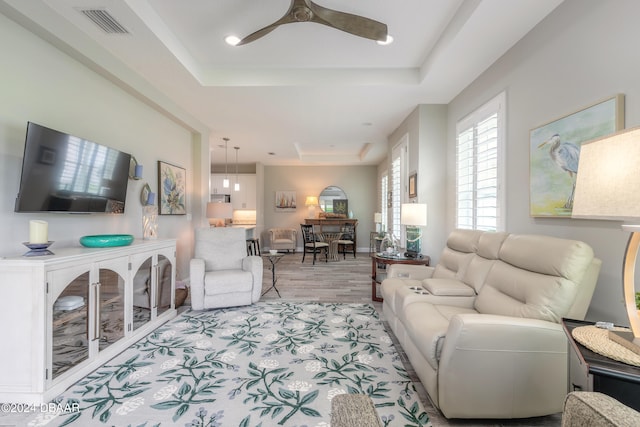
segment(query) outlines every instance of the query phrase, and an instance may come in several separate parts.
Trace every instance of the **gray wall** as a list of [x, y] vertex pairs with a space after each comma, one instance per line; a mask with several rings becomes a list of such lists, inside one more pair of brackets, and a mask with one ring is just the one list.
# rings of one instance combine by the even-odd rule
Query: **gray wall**
[[[408, 142], [407, 174], [417, 171], [417, 198], [408, 200], [408, 191], [405, 192], [403, 203], [414, 202], [427, 204], [427, 226], [423, 228], [422, 247], [422, 253], [430, 256], [432, 265], [438, 262], [440, 253], [445, 244], [448, 232], [445, 226], [446, 222], [446, 211], [445, 207], [446, 197], [446, 161], [446, 129], [447, 105], [420, 105], [406, 118], [390, 136], [386, 163], [391, 161], [391, 150], [406, 134]], [[390, 164], [384, 167], [390, 172]], [[389, 219], [392, 214], [389, 209]]]
[[[49, 238], [55, 242], [50, 249], [55, 253], [57, 247], [79, 245], [78, 240], [81, 236], [91, 234], [126, 233], [142, 238], [142, 208], [139, 195], [144, 183], [148, 182], [152, 190], [157, 193], [157, 160], [163, 160], [184, 167], [187, 171], [187, 208], [190, 215], [174, 216], [160, 216], [159, 221], [159, 237], [178, 238], [178, 278], [188, 277], [188, 264], [192, 251], [192, 227], [201, 221], [202, 200], [206, 200], [208, 192], [201, 183], [208, 182], [208, 137], [202, 129], [195, 131], [193, 127], [179, 123], [166, 112], [149, 106], [149, 98], [143, 101], [133, 94], [122, 89], [112, 81], [96, 73], [84, 65], [0, 14], [0, 50], [3, 56], [0, 73], [0, 188], [0, 256], [15, 256], [24, 253], [27, 249], [20, 243], [28, 240], [30, 219], [41, 219], [49, 222]], [[18, 191], [27, 120], [31, 121], [133, 154], [144, 167], [144, 179], [140, 181], [129, 181], [125, 215], [77, 215], [44, 213], [38, 214], [14, 213], [14, 202]], [[203, 163], [207, 169], [202, 180]]]
[[640, 14], [640, 2], [633, 0], [604, 1], [598, 0], [566, 0], [545, 20], [449, 104], [448, 118], [447, 195], [447, 229], [453, 228], [455, 201], [455, 123], [503, 90], [507, 92], [506, 205], [506, 231], [517, 233], [537, 233], [581, 240], [591, 245], [603, 264], [597, 287], [587, 317], [591, 320], [604, 320], [629, 325], [622, 302], [621, 265], [628, 234], [621, 231], [620, 222], [587, 220], [533, 218], [529, 216], [529, 130], [618, 93], [626, 94], [626, 128], [640, 125], [640, 55], [636, 54], [639, 35], [637, 19]]
[[[358, 221], [357, 234], [357, 245], [360, 250], [368, 250], [369, 242], [369, 233], [374, 229], [373, 216], [377, 206], [377, 166], [264, 166], [264, 218], [265, 230], [261, 235], [264, 246], [268, 246], [269, 241], [265, 231], [272, 227], [290, 227], [298, 230], [298, 247], [302, 247], [302, 240], [300, 234], [300, 225], [308, 215], [308, 209], [304, 204], [306, 197], [312, 195], [318, 196], [326, 186], [333, 185], [341, 187], [347, 195], [349, 207]], [[276, 212], [274, 205], [276, 191], [295, 191], [298, 207], [294, 212]]]

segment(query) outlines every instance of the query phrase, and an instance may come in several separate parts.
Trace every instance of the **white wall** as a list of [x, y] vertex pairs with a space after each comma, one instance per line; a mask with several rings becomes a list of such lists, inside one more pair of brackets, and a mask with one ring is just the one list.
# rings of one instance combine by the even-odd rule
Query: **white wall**
[[546, 19], [487, 71], [450, 103], [448, 115], [448, 174], [447, 229], [453, 228], [455, 200], [455, 122], [505, 89], [507, 94], [507, 144], [506, 155], [507, 231], [517, 233], [536, 233], [583, 240], [592, 246], [603, 264], [597, 287], [587, 317], [591, 320], [604, 320], [629, 325], [622, 303], [621, 264], [628, 235], [620, 230], [620, 222], [564, 219], [536, 218], [529, 217], [529, 130], [618, 93], [626, 94], [626, 128], [640, 125], [640, 57], [637, 53], [637, 45], [640, 35], [637, 19], [640, 14], [640, 2], [633, 0], [604, 1], [598, 0], [566, 0]]
[[[200, 221], [201, 195], [200, 173], [202, 169], [200, 147], [204, 138], [138, 99], [2, 15], [0, 15], [0, 49], [2, 56], [0, 71], [0, 192], [0, 256], [15, 256], [26, 252], [22, 242], [28, 240], [29, 220], [38, 218], [49, 222], [49, 238], [55, 242], [50, 249], [55, 253], [56, 247], [77, 245], [81, 236], [91, 234], [126, 233], [142, 238], [142, 207], [138, 199], [143, 183], [148, 182], [152, 190], [157, 193], [157, 160], [164, 160], [187, 169], [187, 207], [191, 215], [196, 206], [195, 219]], [[18, 191], [27, 120], [31, 121], [133, 154], [144, 167], [144, 180], [129, 182], [125, 215], [92, 214], [88, 215], [14, 213], [14, 201]], [[188, 276], [188, 264], [192, 249], [192, 223], [189, 216], [161, 216], [159, 220], [159, 237], [178, 237], [178, 278]], [[204, 163], [208, 161], [208, 150]]]
[[[374, 228], [373, 217], [377, 207], [377, 166], [264, 166], [264, 192], [258, 194], [264, 194], [264, 217], [265, 231], [272, 227], [290, 227], [298, 230], [298, 247], [302, 247], [302, 239], [300, 235], [300, 226], [308, 216], [308, 208], [303, 204], [307, 196], [312, 195], [319, 196], [320, 192], [327, 186], [334, 185], [341, 187], [347, 195], [349, 208], [358, 220], [357, 233], [357, 245], [360, 250], [369, 247], [369, 234]], [[296, 191], [298, 207], [294, 212], [276, 212], [274, 207], [276, 191]], [[268, 237], [263, 233], [263, 242], [268, 245]]]

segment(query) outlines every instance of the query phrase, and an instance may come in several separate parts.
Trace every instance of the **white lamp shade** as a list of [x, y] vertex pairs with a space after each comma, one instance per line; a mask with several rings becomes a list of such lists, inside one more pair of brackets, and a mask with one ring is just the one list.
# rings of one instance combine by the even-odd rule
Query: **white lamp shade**
[[376, 212], [375, 214], [374, 212], [374, 223], [378, 224], [382, 222], [382, 214], [380, 212]]
[[317, 206], [318, 204], [318, 198], [315, 196], [307, 196], [305, 202], [305, 206]]
[[233, 217], [233, 208], [231, 203], [215, 202], [209, 202], [207, 205], [207, 218], [214, 218], [229, 219]]
[[411, 203], [408, 204], [402, 204], [401, 207], [401, 221], [400, 221], [402, 225], [416, 226], [427, 226], [427, 204]]
[[573, 218], [612, 219], [620, 220], [640, 218], [640, 128], [635, 128], [583, 144], [581, 147], [572, 214]]

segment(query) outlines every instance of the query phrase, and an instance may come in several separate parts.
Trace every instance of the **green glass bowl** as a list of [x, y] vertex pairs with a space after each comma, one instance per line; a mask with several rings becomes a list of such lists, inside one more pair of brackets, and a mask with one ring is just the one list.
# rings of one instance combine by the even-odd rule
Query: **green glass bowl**
[[134, 239], [134, 235], [122, 234], [110, 234], [106, 235], [92, 235], [84, 236], [80, 238], [80, 244], [86, 247], [95, 248], [115, 247], [120, 246], [126, 246], [131, 244]]

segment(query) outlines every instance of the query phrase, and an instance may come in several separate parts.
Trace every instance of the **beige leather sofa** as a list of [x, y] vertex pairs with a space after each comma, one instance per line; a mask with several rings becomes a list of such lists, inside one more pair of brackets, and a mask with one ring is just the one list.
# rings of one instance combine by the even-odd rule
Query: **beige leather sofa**
[[383, 312], [433, 402], [447, 418], [520, 418], [546, 415], [561, 412], [567, 389], [567, 342], [560, 323], [563, 317], [583, 319], [589, 306], [601, 264], [589, 246], [582, 242], [546, 236], [483, 232], [470, 230], [454, 230], [450, 236], [437, 265], [433, 267], [397, 264], [389, 266], [388, 277], [382, 282]]

